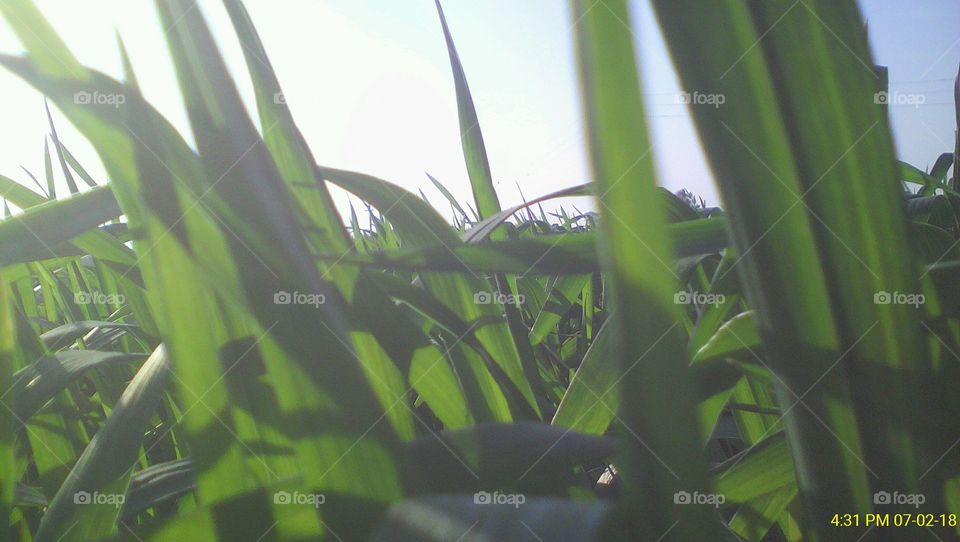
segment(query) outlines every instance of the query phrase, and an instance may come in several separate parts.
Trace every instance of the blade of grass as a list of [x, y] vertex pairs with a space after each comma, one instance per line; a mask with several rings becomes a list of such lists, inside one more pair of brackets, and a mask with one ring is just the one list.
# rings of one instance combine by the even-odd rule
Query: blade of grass
[[62, 171], [69, 190], [71, 194], [75, 194], [80, 191], [67, 165], [62, 147], [59, 140], [49, 107], [49, 101], [44, 103], [51, 132], [50, 136], [53, 142]]
[[5, 246], [0, 261], [4, 265], [53, 257], [51, 247], [67, 241], [107, 221], [120, 216], [121, 212], [110, 188], [99, 188], [64, 200], [52, 201], [37, 206], [22, 214], [0, 222], [0, 245]]
[[162, 346], [153, 352], [124, 392], [123, 396], [104, 424], [90, 442], [72, 470], [73, 475], [60, 487], [43, 517], [36, 536], [37, 541], [58, 540], [84, 541], [111, 534], [120, 508], [112, 502], [92, 502], [88, 506], [85, 498], [102, 493], [108, 496], [126, 493], [127, 480], [138, 455], [144, 432], [156, 409], [170, 370], [167, 356]]
[[[6, 390], [0, 398], [0, 447], [0, 518], [4, 518], [0, 525], [0, 533], [5, 538], [13, 539], [14, 535], [13, 529], [7, 518], [10, 518], [13, 507], [16, 478], [15, 426], [14, 403], [17, 399], [16, 394]], [[13, 309], [6, 281], [0, 275], [0, 382], [6, 383], [13, 381], [15, 343], [14, 324], [12, 313]]]
[[[748, 6], [738, 2], [654, 1], [655, 9], [683, 84], [688, 91], [727, 97], [723, 107], [695, 106], [691, 110], [726, 205], [731, 224], [733, 245], [742, 257], [736, 267], [751, 306], [756, 309], [757, 322], [777, 387], [777, 394], [786, 414], [786, 425], [808, 521], [806, 535], [812, 539], [832, 539], [838, 536], [829, 521], [838, 510], [865, 513], [871, 509], [867, 467], [862, 461], [862, 452], [848, 385], [842, 370], [833, 371], [842, 356], [828, 292], [810, 216], [796, 198], [802, 191], [792, 149], [779, 114], [779, 103], [764, 56], [750, 49], [762, 39], [752, 24]], [[818, 62], [809, 56], [804, 62]]]
[[[879, 292], [919, 292], [919, 267], [911, 256], [901, 186], [896, 182], [895, 153], [883, 109], [875, 103], [877, 84], [863, 23], [855, 1], [813, 1], [790, 13], [774, 3], [757, 3], [752, 12], [759, 33], [771, 29], [762, 43], [794, 157], [807, 208], [816, 220], [812, 224], [821, 252], [844, 353], [843, 368], [848, 375], [863, 440], [865, 460], [876, 477], [872, 481], [873, 491], [919, 492], [919, 476], [956, 438], [944, 435], [937, 418], [944, 414], [940, 402], [926, 400], [931, 367], [920, 319], [923, 313], [910, 305], [876, 303]], [[942, 494], [941, 480], [936, 475], [927, 479], [932, 506], [937, 507], [934, 496]], [[808, 115], [814, 107], [823, 114]], [[747, 128], [731, 124], [734, 131]]]
[[[434, 242], [420, 247], [382, 250], [359, 255], [319, 254], [321, 258], [362, 264], [389, 269], [472, 273], [478, 275], [486, 273], [509, 273], [527, 275], [576, 275], [600, 270], [596, 249], [597, 233], [590, 231], [580, 233], [547, 235], [471, 245], [463, 244], [450, 245]], [[710, 218], [667, 225], [667, 232], [673, 244], [673, 252], [676, 258], [717, 252], [727, 245], [726, 220], [719, 218]]]
[[462, 147], [475, 201], [480, 218], [487, 218], [501, 211], [500, 203], [493, 185], [492, 176], [476, 111], [463, 68], [439, 0], [435, 0], [442, 27], [455, 84]]
[[610, 275], [614, 309], [612, 350], [625, 374], [620, 384], [624, 399], [621, 407], [623, 460], [619, 465], [627, 485], [617, 518], [636, 539], [655, 540], [668, 533], [681, 539], [699, 539], [719, 533], [716, 519], [705, 507], [677, 505], [676, 496], [680, 491], [702, 491], [706, 486], [705, 461], [701, 454], [696, 411], [685, 353], [685, 339], [678, 325], [679, 309], [672, 299], [677, 289], [671, 269], [664, 263], [671, 258], [664, 210], [654, 182], [654, 168], [648, 152], [649, 144], [626, 2], [608, 1], [594, 10], [588, 1], [571, 1], [576, 27], [577, 62], [593, 172], [600, 188], [604, 233], [601, 256]]

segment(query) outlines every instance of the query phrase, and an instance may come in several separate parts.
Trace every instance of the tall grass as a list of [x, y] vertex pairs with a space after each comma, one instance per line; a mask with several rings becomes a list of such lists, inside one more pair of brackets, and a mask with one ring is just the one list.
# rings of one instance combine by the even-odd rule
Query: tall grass
[[[0, 176], [7, 217], [0, 224], [0, 382], [0, 513], [4, 540], [891, 540], [956, 539], [960, 506], [958, 369], [960, 298], [955, 155], [944, 153], [929, 172], [895, 161], [884, 104], [873, 99], [886, 83], [871, 59], [860, 14], [852, 1], [653, 1], [684, 89], [714, 101], [689, 105], [724, 201], [723, 210], [704, 209], [657, 186], [626, 1], [570, 2], [593, 180], [502, 210], [462, 61], [438, 1], [438, 18], [451, 63], [464, 155], [475, 201], [458, 203], [439, 179], [430, 179], [455, 212], [451, 222], [422, 198], [379, 178], [316, 163], [290, 111], [253, 23], [240, 0], [224, 0], [249, 71], [261, 133], [244, 105], [201, 13], [185, 0], [157, 0], [196, 148], [144, 99], [122, 44], [123, 82], [82, 66], [30, 0], [7, 0], [0, 7], [28, 54], [0, 57], [0, 63], [43, 93], [97, 150], [110, 180], [93, 179], [59, 138], [51, 116], [42, 182], [27, 172], [40, 191]], [[545, 213], [542, 202], [570, 195], [593, 195], [598, 213]], [[352, 193], [364, 206], [341, 218], [327, 190], [331, 183]], [[71, 197], [56, 194], [56, 177], [64, 178]]]

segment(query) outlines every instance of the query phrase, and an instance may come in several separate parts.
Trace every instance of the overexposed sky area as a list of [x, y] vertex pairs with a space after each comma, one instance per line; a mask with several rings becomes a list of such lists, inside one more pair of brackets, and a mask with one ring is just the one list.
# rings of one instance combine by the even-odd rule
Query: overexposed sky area
[[[454, 90], [447, 56], [433, 0], [245, 0], [297, 121], [320, 164], [370, 173], [428, 195], [446, 217], [450, 209], [425, 176], [426, 171], [438, 178], [463, 202], [471, 198], [460, 146]], [[589, 180], [577, 92], [569, 5], [563, 0], [447, 0], [443, 3], [475, 99], [497, 188], [503, 206], [521, 202], [518, 185], [527, 199]], [[866, 17], [876, 62], [890, 67], [891, 92], [923, 95], [923, 104], [891, 106], [891, 116], [900, 158], [923, 168], [953, 148], [955, 126], [952, 91], [960, 55], [960, 2], [956, 0], [863, 0], [860, 5]], [[151, 0], [35, 0], [38, 6], [82, 63], [120, 78], [122, 69], [114, 33], [123, 37], [145, 96], [191, 140], [160, 21]], [[679, 85], [647, 0], [631, 2], [660, 183], [674, 191], [685, 187], [704, 197], [710, 206], [720, 204], [685, 106], [678, 104]], [[0, 173], [29, 184], [21, 165], [43, 179], [43, 140], [48, 132], [42, 96], [8, 72], [0, 72], [0, 120]], [[217, 0], [201, 0], [196, 5], [211, 25], [247, 104], [253, 111], [253, 95], [240, 50], [223, 7]], [[61, 139], [99, 182], [107, 180], [95, 152], [57, 111], [53, 111]], [[18, 54], [23, 50], [5, 21], [0, 20], [0, 52]], [[337, 194], [338, 205], [344, 208], [347, 196]], [[58, 176], [61, 193], [67, 189]]]

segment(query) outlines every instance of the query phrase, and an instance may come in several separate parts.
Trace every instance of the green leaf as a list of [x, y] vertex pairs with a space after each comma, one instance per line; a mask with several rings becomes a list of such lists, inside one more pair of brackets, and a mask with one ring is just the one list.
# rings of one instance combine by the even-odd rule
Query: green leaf
[[[514, 413], [522, 416], [539, 417], [539, 408], [524, 370], [511, 333], [501, 311], [496, 304], [476, 302], [477, 296], [485, 293], [492, 296], [493, 286], [484, 278], [475, 274], [457, 276], [449, 274], [422, 273], [421, 277], [426, 288], [466, 322], [482, 322], [476, 333], [480, 341], [519, 392], [525, 405], [512, 400]], [[397, 186], [372, 176], [329, 168], [318, 168], [320, 176], [342, 187], [380, 209], [398, 231], [405, 245], [413, 248], [434, 245], [446, 250], [454, 250], [464, 245], [455, 232], [427, 203]], [[485, 395], [497, 421], [508, 421], [512, 416], [504, 407], [503, 401], [496, 390]], [[488, 386], [493, 385], [490, 375], [481, 373], [477, 376]], [[481, 360], [467, 358], [476, 366]]]
[[731, 503], [744, 503], [763, 495], [795, 483], [794, 466], [786, 439], [782, 431], [770, 435], [761, 441], [711, 470], [714, 477], [714, 491], [725, 496], [726, 500]]
[[118, 217], [121, 212], [110, 188], [98, 188], [64, 200], [52, 201], [31, 208], [25, 212], [0, 222], [0, 243], [5, 248], [0, 258], [0, 264], [5, 265], [54, 257], [58, 257], [52, 247], [69, 240], [107, 221]]
[[139, 327], [134, 324], [130, 324], [104, 321], [79, 321], [62, 325], [55, 328], [40, 335], [40, 338], [50, 350], [56, 350], [68, 346], [91, 331], [98, 329], [127, 329]]
[[[855, 1], [818, 0], [806, 3], [805, 9], [786, 12], [783, 6], [760, 2], [753, 11], [756, 26], [770, 30], [761, 44], [768, 62], [772, 82], [778, 90], [781, 113], [807, 208], [814, 219], [812, 223], [836, 319], [843, 356], [842, 367], [851, 383], [850, 390], [863, 444], [862, 461], [869, 465], [873, 492], [895, 487], [905, 492], [921, 492], [920, 475], [955, 441], [928, 422], [943, 413], [939, 402], [925, 393], [926, 385], [935, 381], [920, 311], [906, 304], [876, 303], [878, 292], [919, 292], [919, 267], [911, 254], [908, 227], [894, 161], [896, 155], [886, 113], [873, 102], [879, 82], [870, 62], [871, 54], [859, 7]], [[937, 475], [924, 480], [926, 491], [940, 496], [942, 480]], [[890, 378], [890, 374], [910, 374], [911, 378]], [[808, 115], [815, 108], [823, 114]]]
[[673, 254], [666, 231], [665, 210], [655, 183], [628, 10], [625, 1], [608, 1], [598, 10], [589, 1], [573, 0], [579, 75], [594, 178], [597, 182], [604, 235], [600, 253], [609, 277], [614, 312], [612, 350], [624, 375], [620, 383], [623, 400], [618, 416], [627, 431], [621, 433], [624, 458], [620, 464], [627, 491], [617, 517], [635, 539], [656, 540], [668, 532], [681, 539], [703, 539], [720, 532], [715, 517], [702, 507], [676, 505], [675, 496], [678, 491], [701, 491], [706, 485], [705, 462], [701, 452], [692, 380], [687, 368], [683, 332], [679, 325], [680, 311], [673, 298], [678, 288], [669, 262]]
[[444, 185], [443, 185], [431, 175], [427, 172], [427, 176], [436, 189], [437, 188], [450, 204], [460, 215], [459, 219], [461, 219], [465, 222], [469, 220], [469, 217], [460, 204]]
[[592, 194], [589, 184], [584, 184], [556, 191], [492, 215], [479, 222], [472, 228], [463, 234], [463, 241], [471, 244], [481, 242], [490, 237], [497, 227], [521, 210], [535, 204], [552, 199], [563, 197], [576, 196], [584, 196]]
[[87, 369], [143, 359], [143, 355], [89, 350], [67, 350], [43, 358], [28, 366], [21, 369], [14, 374], [10, 391], [16, 398], [13, 408], [19, 420], [26, 420]]
[[495, 190], [476, 111], [463, 68], [439, 0], [435, 0], [442, 27], [455, 83], [462, 148], [477, 210], [481, 219], [490, 217], [501, 211], [500, 204]]
[[92, 177], [67, 148], [61, 142], [59, 146], [62, 151], [63, 151], [66, 161], [74, 171], [78, 174], [88, 187], [92, 188], [96, 188], [98, 185]]
[[794, 500], [798, 492], [797, 486], [790, 484], [766, 495], [758, 497], [752, 501], [741, 506], [730, 520], [728, 526], [730, 530], [746, 540], [752, 542], [762, 542], [771, 528]]
[[559, 277], [553, 284], [550, 290], [548, 299], [542, 306], [530, 331], [530, 344], [535, 345], [541, 343], [548, 334], [553, 331], [562, 318], [577, 300], [587, 281], [592, 280], [592, 275], [572, 275], [564, 277]]
[[[837, 535], [828, 521], [840, 508], [851, 513], [867, 513], [871, 507], [871, 497], [850, 390], [840, 361], [842, 351], [816, 230], [817, 221], [800, 199], [806, 179], [812, 182], [829, 170], [830, 163], [802, 172], [786, 124], [811, 124], [828, 115], [809, 115], [825, 107], [822, 85], [835, 85], [834, 74], [807, 75], [802, 87], [818, 86], [816, 92], [805, 91], [813, 101], [802, 108], [789, 108], [781, 99], [788, 89], [775, 81], [772, 69], [804, 71], [821, 65], [826, 57], [857, 61], [825, 27], [810, 28], [818, 23], [809, 4], [798, 4], [774, 27], [766, 16], [759, 20], [761, 10], [784, 12], [790, 6], [784, 2], [759, 3], [671, 1], [655, 0], [654, 6], [685, 91], [726, 98], [721, 108], [697, 104], [690, 108], [721, 193], [731, 225], [731, 243], [741, 257], [735, 267], [756, 318], [780, 403], [784, 405], [785, 421], [799, 476], [800, 490], [808, 516], [806, 537], [828, 539]], [[769, 39], [795, 33], [799, 27], [818, 37], [813, 45], [806, 36], [789, 40], [797, 58], [772, 60], [777, 54], [766, 47]], [[852, 140], [817, 153], [817, 158], [830, 162], [850, 162], [844, 155]], [[867, 94], [858, 90], [847, 98], [872, 105], [874, 88]], [[859, 77], [873, 71], [858, 65], [845, 68]], [[811, 47], [822, 47], [828, 43], [831, 50], [811, 55]], [[843, 468], [823, 469], [822, 465], [842, 462]], [[820, 138], [826, 134], [820, 127], [810, 132]]]
[[192, 463], [188, 458], [172, 461], [154, 464], [145, 469], [138, 471], [131, 476], [127, 493], [120, 516], [125, 521], [129, 521], [142, 512], [168, 501], [178, 498], [195, 490], [196, 482]]
[[45, 203], [48, 201], [44, 196], [37, 194], [28, 188], [17, 182], [4, 176], [0, 175], [0, 193], [4, 199], [8, 200], [13, 204], [22, 209], [24, 209]]
[[[600, 270], [596, 245], [597, 233], [589, 232], [539, 236], [476, 244], [447, 244], [435, 238], [432, 243], [417, 247], [375, 251], [363, 255], [323, 254], [318, 256], [324, 259], [401, 270], [458, 272], [474, 274], [491, 273], [511, 273], [521, 275], [577, 275]], [[673, 243], [673, 254], [678, 258], [716, 252], [723, 249], [727, 243], [726, 220], [719, 218], [708, 218], [667, 225], [667, 232]]]
[[[182, 396], [193, 402], [202, 392], [205, 407], [190, 410], [185, 423], [197, 466], [200, 493], [210, 504], [245, 493], [273, 472], [303, 471], [306, 490], [336, 487], [338, 500], [361, 498], [367, 505], [351, 508], [334, 518], [358, 530], [371, 522], [360, 519], [400, 494], [391, 448], [394, 438], [388, 425], [376, 427], [383, 410], [345, 340], [339, 298], [317, 278], [318, 274], [293, 215], [272, 205], [285, 195], [282, 190], [261, 199], [235, 192], [255, 178], [255, 190], [270, 191], [257, 172], [263, 164], [237, 163], [248, 176], [238, 183], [225, 179], [216, 188], [230, 188], [229, 200], [219, 192], [206, 190], [218, 177], [207, 178], [198, 158], [173, 128], [132, 89], [93, 72], [84, 73], [96, 81], [96, 87], [63, 71], [50, 78], [38, 73], [31, 62], [5, 57], [0, 61], [42, 89], [97, 148], [144, 256], [145, 281], [178, 374]], [[260, 337], [270, 330], [258, 344], [270, 382], [289, 393], [265, 396], [254, 412], [296, 438], [272, 432], [273, 442], [295, 446], [298, 462], [282, 455], [246, 462], [247, 450], [236, 435], [251, 439], [265, 438], [252, 418], [234, 411], [230, 400], [243, 388], [227, 393], [221, 363], [233, 364], [244, 350], [237, 350], [235, 340]], [[328, 293], [321, 323], [316, 309], [275, 305], [273, 296], [281, 290]], [[94, 90], [126, 96], [122, 107], [83, 106], [73, 103], [74, 92]], [[275, 230], [281, 214], [284, 243], [263, 240], [263, 235]], [[196, 29], [199, 24], [188, 14], [177, 27]], [[361, 444], [351, 444], [367, 430]], [[249, 159], [264, 160], [262, 151]], [[316, 363], [321, 352], [325, 363]]]
[[[7, 389], [7, 382], [13, 381], [16, 345], [15, 340], [15, 327], [10, 292], [7, 284], [0, 275], [0, 380], [3, 384], [4, 393], [0, 397], [0, 449], [0, 518], [9, 518], [13, 508], [16, 483], [16, 479], [15, 424], [14, 406], [17, 399], [16, 391]], [[13, 532], [8, 520], [4, 519], [0, 524], [0, 535], [13, 538]]]
[[[72, 540], [83, 541], [109, 535], [113, 530], [123, 500], [118, 495], [125, 495], [128, 477], [139, 453], [144, 432], [156, 409], [165, 387], [169, 369], [167, 356], [162, 346], [152, 353], [127, 388], [105, 423], [91, 440], [72, 470], [72, 474], [58, 490], [41, 521], [36, 540]], [[100, 495], [105, 498], [98, 501], [96, 495]]]
[[[761, 343], [753, 311], [746, 311], [735, 316], [723, 324], [718, 330], [694, 355], [693, 359], [694, 363], [715, 359], [722, 359], [730, 357], [738, 358], [749, 352], [761, 349]], [[752, 354], [748, 356], [752, 358]]]
[[79, 189], [67, 165], [63, 150], [57, 134], [49, 108], [49, 103], [45, 101], [45, 106], [48, 120], [51, 132], [51, 136], [65, 180], [67, 184], [71, 194], [77, 194]]
[[563, 427], [589, 434], [604, 434], [618, 411], [621, 403], [621, 389], [620, 382], [624, 369], [617, 363], [613, 350], [613, 324], [608, 320], [597, 332], [570, 383], [551, 423]]
[[55, 75], [66, 72], [70, 77], [83, 78], [86, 72], [69, 50], [61, 38], [47, 23], [44, 17], [31, 0], [13, 0], [3, 3], [0, 9], [8, 20], [14, 22], [10, 25], [26, 50], [30, 52], [34, 62], [39, 72], [45, 75]]
[[941, 181], [946, 181], [947, 174], [954, 162], [954, 157], [953, 153], [942, 153], [935, 162], [930, 172], [930, 176]]

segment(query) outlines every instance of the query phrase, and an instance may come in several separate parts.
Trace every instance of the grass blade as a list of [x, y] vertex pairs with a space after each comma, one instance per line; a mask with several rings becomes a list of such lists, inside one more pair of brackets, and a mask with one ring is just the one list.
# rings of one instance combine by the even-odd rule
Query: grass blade
[[92, 439], [72, 470], [72, 476], [61, 486], [43, 517], [36, 539], [40, 541], [57, 540], [72, 540], [83, 541], [108, 535], [113, 531], [120, 507], [113, 502], [96, 502], [86, 505], [86, 499], [98, 494], [115, 497], [125, 493], [130, 472], [137, 459], [147, 424], [154, 415], [169, 374], [169, 363], [164, 349], [160, 346], [148, 359], [129, 385], [105, 424]]
[[[705, 463], [700, 451], [696, 409], [685, 354], [685, 341], [678, 324], [679, 310], [672, 300], [677, 289], [672, 269], [666, 263], [672, 256], [666, 233], [666, 218], [654, 179], [634, 51], [627, 7], [624, 1], [606, 2], [602, 9], [592, 9], [590, 2], [573, 0], [573, 16], [578, 22], [576, 36], [580, 85], [588, 131], [593, 174], [598, 183], [605, 236], [601, 254], [608, 270], [618, 317], [613, 322], [613, 350], [626, 374], [620, 383], [624, 398], [619, 417], [626, 429], [621, 435], [625, 456], [621, 466], [628, 489], [618, 517], [634, 539], [655, 540], [668, 533], [681, 539], [701, 539], [719, 531], [714, 515], [700, 506], [677, 506], [674, 496], [682, 491], [702, 491], [706, 486]], [[672, 405], [666, 412], [657, 405]]]
[[443, 31], [455, 84], [462, 146], [479, 218], [484, 219], [494, 215], [502, 210], [493, 183], [492, 176], [476, 111], [463, 68], [439, 0], [435, 0]]

